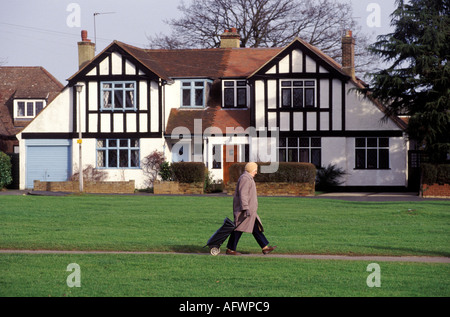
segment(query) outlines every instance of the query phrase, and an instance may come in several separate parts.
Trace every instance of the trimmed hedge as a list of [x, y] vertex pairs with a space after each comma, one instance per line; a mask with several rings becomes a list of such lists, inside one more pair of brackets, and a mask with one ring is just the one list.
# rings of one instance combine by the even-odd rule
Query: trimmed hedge
[[[280, 162], [277, 171], [273, 173], [261, 173], [260, 170], [262, 165], [268, 165], [271, 163], [258, 163], [258, 173], [255, 177], [255, 182], [271, 182], [304, 183], [308, 183], [313, 184], [315, 181], [316, 173], [316, 169], [314, 165], [309, 163]], [[229, 170], [230, 176], [230, 182], [237, 182], [242, 173], [245, 171], [245, 165], [248, 163], [236, 163], [231, 165]]]
[[426, 184], [431, 185], [436, 183], [441, 184], [450, 184], [450, 164], [440, 164], [436, 165], [427, 163], [421, 164], [422, 172], [422, 184]]
[[175, 181], [177, 181], [181, 183], [185, 183], [204, 182], [205, 178], [205, 164], [201, 162], [175, 162], [171, 164], [173, 176]]
[[0, 190], [4, 187], [12, 182], [12, 170], [11, 172], [12, 166], [10, 157], [6, 154], [0, 151]]

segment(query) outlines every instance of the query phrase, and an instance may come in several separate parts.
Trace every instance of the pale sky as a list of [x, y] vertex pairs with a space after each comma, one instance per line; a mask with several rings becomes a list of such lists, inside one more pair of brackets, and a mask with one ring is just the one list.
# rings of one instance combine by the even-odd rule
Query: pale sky
[[[148, 44], [147, 35], [153, 35], [160, 32], [170, 34], [170, 29], [162, 20], [180, 17], [180, 12], [176, 9], [182, 0], [18, 0], [0, 0], [1, 4], [0, 17], [0, 63], [4, 66], [42, 66], [46, 69], [65, 85], [67, 79], [78, 70], [78, 59], [77, 42], [81, 40], [81, 30], [88, 30], [88, 37], [94, 41], [94, 13], [101, 13], [95, 17], [96, 24], [97, 54], [114, 40], [118, 40], [144, 49]], [[391, 32], [390, 23], [390, 15], [395, 7], [394, 0], [352, 0], [354, 15], [363, 28], [364, 33], [372, 34], [374, 42], [377, 35]]]

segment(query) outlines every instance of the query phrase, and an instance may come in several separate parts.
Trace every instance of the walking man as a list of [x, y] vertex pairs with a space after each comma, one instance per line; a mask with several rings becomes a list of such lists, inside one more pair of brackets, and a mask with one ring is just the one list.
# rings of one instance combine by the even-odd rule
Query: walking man
[[231, 255], [241, 255], [236, 250], [238, 242], [243, 232], [252, 233], [257, 242], [262, 249], [263, 254], [267, 254], [273, 251], [277, 246], [269, 246], [269, 242], [263, 233], [263, 228], [262, 223], [257, 213], [258, 205], [256, 186], [254, 178], [257, 173], [258, 164], [251, 162], [246, 164], [244, 173], [240, 177], [237, 183], [233, 201], [233, 211], [236, 228], [229, 237], [226, 254]]

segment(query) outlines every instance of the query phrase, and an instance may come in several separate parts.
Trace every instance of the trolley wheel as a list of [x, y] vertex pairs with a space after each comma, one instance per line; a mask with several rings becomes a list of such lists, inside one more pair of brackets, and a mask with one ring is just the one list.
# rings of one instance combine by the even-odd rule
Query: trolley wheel
[[214, 256], [217, 256], [220, 252], [220, 247], [212, 247], [210, 250], [210, 254]]

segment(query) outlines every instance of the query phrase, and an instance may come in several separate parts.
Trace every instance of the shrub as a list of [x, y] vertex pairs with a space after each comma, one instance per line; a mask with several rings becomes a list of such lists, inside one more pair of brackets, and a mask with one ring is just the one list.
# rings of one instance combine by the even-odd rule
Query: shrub
[[[93, 166], [89, 164], [83, 171], [83, 181], [88, 181], [99, 182], [104, 181], [107, 177], [107, 172], [105, 171], [94, 168]], [[79, 179], [79, 171], [76, 171], [70, 178], [71, 181], [78, 181]]]
[[[268, 165], [271, 163], [258, 163], [258, 173], [255, 177], [255, 182], [285, 182], [308, 183], [314, 183], [316, 174], [316, 169], [314, 165], [309, 163], [280, 162], [278, 166], [278, 170], [273, 173], [260, 173], [261, 166]], [[236, 163], [231, 165], [229, 170], [231, 182], [237, 182], [240, 176], [245, 170], [245, 165], [248, 163]]]
[[142, 161], [142, 168], [144, 173], [147, 177], [146, 184], [149, 187], [153, 187], [154, 182], [156, 179], [160, 171], [161, 167], [161, 166], [165, 161], [164, 153], [156, 150], [150, 154], [145, 157]]
[[159, 175], [163, 181], [169, 181], [173, 180], [173, 173], [172, 168], [169, 162], [165, 161], [162, 163], [161, 164], [159, 172]]
[[174, 179], [179, 182], [183, 183], [204, 182], [205, 178], [205, 167], [204, 163], [200, 162], [173, 162], [171, 166], [173, 173]]
[[12, 166], [10, 158], [8, 155], [0, 151], [0, 190], [4, 187], [12, 182], [12, 171], [11, 173]]
[[333, 187], [341, 185], [344, 182], [339, 180], [341, 177], [347, 174], [343, 168], [336, 167], [336, 165], [329, 164], [326, 168], [322, 168], [317, 170], [316, 181], [316, 190], [329, 190]]

